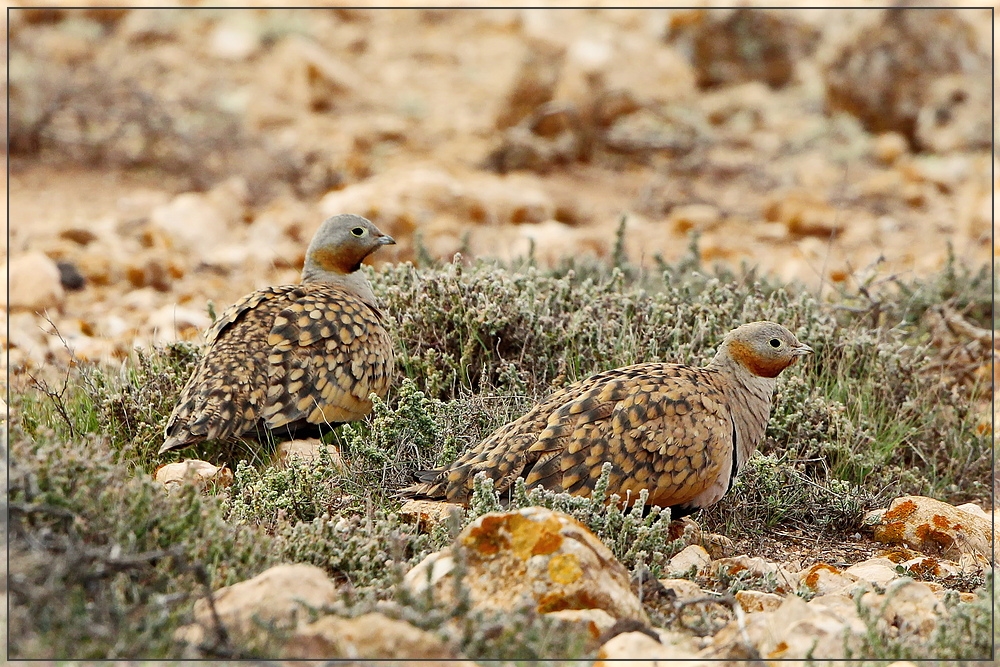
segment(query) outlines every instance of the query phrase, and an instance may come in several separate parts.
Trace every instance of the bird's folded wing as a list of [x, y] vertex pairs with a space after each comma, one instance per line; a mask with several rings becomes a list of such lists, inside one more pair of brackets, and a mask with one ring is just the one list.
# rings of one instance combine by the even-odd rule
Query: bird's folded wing
[[196, 367], [181, 393], [165, 429], [166, 440], [160, 449], [161, 453], [199, 439], [217, 439], [240, 435], [255, 424], [264, 403], [267, 383], [267, 351], [266, 342], [275, 314], [286, 307], [288, 295], [296, 292], [297, 286], [263, 288], [245, 297], [225, 311], [205, 335], [211, 345]]
[[316, 283], [300, 286], [301, 294], [276, 316], [267, 339], [269, 379], [266, 403], [262, 415], [270, 429], [303, 420], [313, 424], [345, 422], [363, 418], [371, 409], [370, 393], [384, 395], [388, 388], [393, 362], [392, 342], [377, 312], [353, 294], [336, 286]]

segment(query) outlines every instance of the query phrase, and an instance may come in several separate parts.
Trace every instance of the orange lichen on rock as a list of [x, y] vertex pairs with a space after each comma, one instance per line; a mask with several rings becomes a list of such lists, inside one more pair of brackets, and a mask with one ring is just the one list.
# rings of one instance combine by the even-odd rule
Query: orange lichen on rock
[[535, 555], [545, 555], [550, 554], [557, 550], [563, 541], [563, 537], [559, 533], [561, 526], [559, 521], [553, 517], [540, 522], [531, 520], [519, 514], [514, 514], [509, 520], [509, 528], [511, 535], [511, 546], [515, 555], [523, 560]]
[[[404, 583], [414, 595], [424, 595], [430, 586], [435, 596], [445, 602], [454, 602], [455, 576], [463, 576], [472, 606], [481, 610], [512, 611], [527, 605], [535, 607], [539, 614], [567, 610], [601, 610], [614, 619], [628, 618], [646, 623], [648, 619], [640, 601], [630, 587], [629, 573], [615, 558], [612, 552], [585, 526], [571, 516], [539, 507], [528, 507], [516, 511], [487, 514], [474, 521], [461, 532], [451, 547], [427, 557], [404, 577]], [[461, 571], [454, 566], [459, 561], [466, 565]]]
[[549, 561], [548, 568], [549, 577], [555, 582], [561, 584], [569, 584], [575, 582], [582, 576], [583, 572], [580, 566], [579, 561], [575, 554], [560, 554], [552, 557]]
[[501, 526], [507, 523], [505, 516], [485, 515], [478, 524], [474, 524], [472, 528], [462, 540], [464, 546], [471, 548], [484, 555], [490, 555], [498, 553], [502, 548], [506, 548], [511, 543], [507, 531], [500, 530]]
[[942, 501], [920, 496], [908, 496], [896, 499], [873, 527], [873, 535], [876, 540], [890, 544], [903, 544], [922, 553], [954, 559], [966, 553], [987, 560], [993, 555], [992, 544], [992, 527], [986, 518], [962, 510]]
[[887, 511], [883, 517], [883, 521], [887, 522], [902, 521], [909, 517], [917, 508], [917, 504], [912, 500], [906, 500]]
[[841, 570], [835, 567], [825, 563], [817, 563], [811, 567], [803, 578], [803, 584], [815, 589], [819, 581], [820, 571], [825, 570], [836, 574], [840, 574]]

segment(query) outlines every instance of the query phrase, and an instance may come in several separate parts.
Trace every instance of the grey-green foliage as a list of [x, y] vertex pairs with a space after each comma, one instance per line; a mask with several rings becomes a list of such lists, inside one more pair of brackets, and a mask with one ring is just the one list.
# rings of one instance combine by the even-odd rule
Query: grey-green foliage
[[399, 484], [404, 474], [400, 464], [404, 462], [417, 466], [433, 463], [431, 451], [441, 437], [439, 414], [443, 411], [443, 402], [428, 396], [409, 378], [404, 378], [396, 391], [392, 406], [385, 400], [372, 395], [373, 407], [371, 416], [363, 422], [348, 423], [341, 427], [335, 439], [342, 445], [348, 461], [359, 479], [384, 485], [388, 482]]
[[620, 495], [608, 493], [611, 464], [605, 463], [592, 495], [585, 497], [551, 491], [538, 487], [527, 490], [523, 479], [516, 480], [512, 493], [502, 499], [494, 489], [492, 480], [481, 473], [476, 476], [468, 516], [470, 521], [486, 513], [503, 510], [510, 511], [533, 506], [544, 507], [568, 514], [589, 528], [612, 552], [629, 571], [643, 564], [658, 577], [671, 557], [685, 546], [682, 541], [670, 539], [670, 513], [658, 507], [645, 505], [649, 493], [644, 489], [629, 508], [623, 508]]
[[853, 530], [858, 527], [865, 511], [877, 505], [876, 496], [866, 488], [819, 473], [808, 474], [804, 463], [790, 460], [788, 453], [780, 456], [773, 454], [755, 456], [749, 460], [735, 481], [731, 490], [718, 504], [701, 512], [699, 519], [707, 529], [718, 530], [726, 534], [745, 534], [763, 531], [782, 525], [789, 525], [830, 531]]
[[169, 496], [164, 487], [115, 458], [106, 441], [96, 438], [31, 440], [16, 425], [11, 433], [10, 526], [10, 654], [11, 658], [84, 659], [176, 655], [171, 633], [184, 621], [195, 598], [204, 594], [203, 582], [215, 589], [251, 577], [274, 561], [269, 538], [245, 527], [234, 527], [224, 520], [224, 510], [215, 497], [201, 495], [191, 485]]
[[892, 628], [880, 624], [876, 608], [872, 609], [862, 603], [859, 595], [855, 600], [857, 610], [866, 627], [866, 632], [861, 636], [862, 644], [857, 650], [848, 654], [848, 658], [871, 660], [931, 660], [944, 661], [965, 660], [978, 661], [991, 659], [995, 643], [993, 619], [1000, 610], [1000, 606], [994, 592], [994, 574], [991, 569], [987, 574], [984, 586], [977, 590], [975, 601], [962, 603], [955, 592], [944, 597], [944, 610], [929, 637], [925, 640], [915, 634], [901, 635]]
[[368, 516], [354, 514], [324, 515], [308, 521], [282, 523], [276, 533], [276, 545], [282, 560], [311, 563], [325, 569], [335, 580], [346, 581], [354, 594], [381, 599], [389, 597], [405, 572], [435, 548], [442, 548], [443, 544], [426, 534], [420, 534], [415, 526], [401, 523], [397, 514], [377, 511]]
[[404, 378], [385, 400], [373, 396], [373, 412], [367, 420], [342, 425], [332, 439], [340, 445], [345, 467], [342, 476], [346, 490], [365, 496], [374, 496], [382, 500], [390, 490], [411, 483], [413, 471], [450, 463], [462, 451], [474, 445], [499, 426], [526, 410], [529, 402], [526, 397], [487, 393], [477, 395], [467, 394], [447, 402], [425, 395], [410, 378]]
[[432, 397], [448, 398], [457, 395], [461, 387], [473, 389], [503, 385], [503, 371], [514, 363], [527, 390], [539, 391], [561, 375], [571, 381], [610, 367], [652, 360], [674, 360], [686, 363], [706, 363], [724, 334], [741, 322], [763, 319], [778, 320], [808, 341], [815, 329], [832, 326], [832, 320], [812, 297], [759, 283], [747, 283], [702, 276], [690, 281], [666, 270], [661, 276], [632, 280], [619, 268], [580, 279], [573, 270], [560, 275], [530, 267], [517, 272], [479, 261], [469, 268], [455, 262], [436, 269], [419, 269], [407, 264], [388, 267], [374, 279], [374, 287], [394, 325], [401, 352], [399, 362], [407, 376], [416, 379]]
[[319, 458], [311, 462], [294, 456], [287, 459], [282, 465], [257, 468], [242, 460], [237, 463], [233, 483], [228, 491], [228, 518], [235, 523], [261, 527], [268, 531], [272, 530], [281, 522], [311, 521], [343, 504], [339, 484], [342, 475], [339, 467], [335, 466], [328, 451], [321, 447]]

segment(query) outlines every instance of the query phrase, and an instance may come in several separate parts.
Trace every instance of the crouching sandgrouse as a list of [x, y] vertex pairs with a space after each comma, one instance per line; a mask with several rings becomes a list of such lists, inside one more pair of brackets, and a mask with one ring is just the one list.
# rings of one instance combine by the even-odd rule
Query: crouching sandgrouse
[[208, 440], [235, 438], [261, 427], [290, 434], [303, 425], [333, 424], [361, 419], [371, 411], [370, 393], [384, 397], [388, 391], [394, 360], [392, 343], [370, 285], [360, 268], [362, 260], [382, 246], [396, 242], [363, 217], [340, 214], [325, 221], [316, 232], [306, 252], [301, 284], [263, 288], [245, 297], [225, 311], [206, 334], [210, 347], [197, 365], [169, 419], [160, 453]]
[[645, 363], [601, 372], [556, 392], [517, 420], [508, 423], [446, 468], [416, 472], [418, 483], [399, 492], [405, 498], [445, 500], [466, 505], [470, 499], [475, 475], [481, 471], [494, 480], [495, 488], [502, 494], [521, 476], [529, 489], [537, 486], [589, 497], [606, 462], [612, 463], [609, 490], [631, 504], [643, 489], [648, 489], [648, 504], [670, 508], [675, 519], [718, 502], [763, 438], [768, 420], [777, 376], [801, 356], [813, 351], [781, 325], [765, 321], [745, 324], [727, 334], [712, 362], [701, 368], [662, 363]]

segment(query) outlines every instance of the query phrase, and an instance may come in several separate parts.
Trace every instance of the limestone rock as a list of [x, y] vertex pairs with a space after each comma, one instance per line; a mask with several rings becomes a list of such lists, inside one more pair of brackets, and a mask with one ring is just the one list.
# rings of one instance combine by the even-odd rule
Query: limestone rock
[[[273, 79], [281, 82], [279, 97], [290, 102], [299, 110], [318, 112], [328, 111], [340, 100], [355, 98], [366, 89], [365, 83], [351, 67], [334, 55], [334, 51], [317, 42], [298, 35], [291, 35], [283, 39], [272, 49], [267, 66]], [[356, 211], [335, 211], [339, 213]]]
[[735, 555], [736, 551], [736, 546], [733, 540], [723, 535], [714, 533], [703, 533], [699, 542], [706, 550], [713, 559], [725, 558]]
[[803, 587], [819, 595], [841, 592], [855, 585], [858, 579], [854, 574], [850, 574], [826, 563], [817, 563], [799, 573], [800, 580]]
[[706, 594], [697, 583], [686, 579], [674, 578], [660, 579], [659, 582], [664, 588], [668, 592], [672, 591], [675, 597], [676, 602], [680, 602], [705, 596]]
[[212, 56], [226, 60], [237, 61], [243, 61], [252, 56], [260, 47], [260, 39], [249, 26], [240, 25], [235, 22], [221, 22], [213, 29], [209, 36], [207, 46], [209, 52]]
[[464, 667], [472, 667], [474, 663], [463, 660], [443, 641], [431, 633], [415, 627], [403, 621], [389, 618], [378, 612], [373, 612], [349, 619], [328, 615], [311, 623], [300, 626], [283, 647], [282, 658], [295, 660], [306, 659], [395, 660], [419, 661], [423, 665], [456, 665]]
[[531, 605], [540, 613], [572, 609], [602, 609], [616, 619], [648, 620], [640, 602], [630, 587], [628, 572], [614, 557], [610, 550], [583, 525], [567, 515], [538, 507], [529, 507], [513, 512], [485, 514], [462, 530], [452, 547], [428, 556], [404, 576], [404, 583], [414, 595], [425, 595], [429, 585], [436, 599], [450, 600], [454, 591], [455, 558], [464, 559], [466, 571], [464, 581], [474, 608], [507, 611]]
[[495, 121], [495, 127], [500, 130], [514, 126], [528, 116], [538, 107], [552, 99], [559, 79], [566, 51], [562, 45], [540, 38], [534, 38], [529, 40], [523, 61], [500, 105]]
[[782, 594], [792, 592], [799, 586], [800, 575], [784, 566], [767, 560], [761, 557], [751, 557], [744, 555], [734, 557], [719, 559], [712, 562], [710, 568], [716, 576], [735, 577], [740, 576], [746, 580], [768, 580], [775, 586], [775, 590]]
[[[261, 632], [260, 623], [288, 630], [308, 620], [308, 610], [333, 604], [339, 597], [337, 588], [322, 569], [312, 565], [299, 563], [275, 566], [250, 579], [215, 591], [214, 601], [220, 620], [232, 638], [238, 641], [248, 640]], [[201, 598], [194, 603], [194, 615], [195, 623], [179, 628], [175, 634], [175, 640], [197, 645], [213, 632], [214, 625], [207, 599]]]
[[673, 577], [680, 577], [693, 571], [697, 573], [707, 568], [712, 562], [710, 557], [706, 550], [700, 545], [689, 545], [672, 557], [668, 564], [667, 570]]
[[281, 442], [277, 449], [277, 459], [282, 465], [287, 465], [290, 459], [297, 458], [306, 462], [318, 462], [324, 449], [335, 467], [342, 467], [343, 463], [339, 450], [335, 445], [323, 443], [319, 438], [311, 438], [307, 439], [299, 439]]
[[58, 308], [64, 301], [65, 293], [61, 282], [59, 270], [55, 262], [42, 252], [34, 251], [14, 257], [6, 262], [0, 281], [0, 304], [11, 311], [23, 310], [34, 312], [40, 312], [53, 308]]
[[923, 99], [923, 105], [917, 116], [915, 135], [918, 144], [922, 149], [939, 153], [955, 151], [988, 149], [991, 141], [991, 88], [982, 77], [957, 74], [939, 78], [931, 84]]
[[[788, 595], [776, 610], [748, 614], [745, 619], [745, 634], [764, 659], [804, 659], [808, 657], [821, 660], [843, 659], [847, 649], [852, 649], [856, 656], [866, 627], [856, 613], [849, 612], [846, 607], [832, 610], [828, 600], [817, 604], [808, 604], [798, 596]], [[744, 631], [736, 619], [713, 637], [711, 651], [713, 657], [742, 656], [745, 650]]]
[[721, 220], [721, 214], [718, 208], [710, 204], [688, 204], [674, 207], [668, 217], [668, 222], [677, 233], [685, 234], [692, 230], [700, 232], [711, 229], [717, 226]]
[[464, 512], [464, 507], [453, 503], [419, 500], [406, 501], [399, 510], [399, 515], [405, 522], [417, 524], [418, 528], [425, 532], [430, 532], [433, 528], [441, 523], [449, 521], [452, 515], [457, 513], [460, 518]]
[[817, 40], [816, 29], [800, 20], [792, 13], [746, 7], [733, 10], [692, 10], [690, 18], [679, 18], [667, 37], [690, 52], [699, 88], [709, 88], [757, 80], [763, 81], [773, 88], [781, 88], [792, 80], [796, 61], [808, 54]]
[[874, 140], [873, 147], [873, 153], [876, 159], [884, 164], [889, 165], [894, 164], [897, 160], [908, 152], [908, 144], [906, 138], [897, 132], [890, 132], [880, 133]]
[[843, 231], [843, 224], [836, 208], [810, 192], [802, 191], [795, 191], [788, 193], [776, 195], [765, 208], [764, 213], [766, 219], [773, 222], [779, 222], [785, 225], [792, 236], [814, 236], [826, 239]]
[[615, 625], [616, 619], [602, 609], [566, 609], [547, 613], [545, 617], [559, 621], [555, 626], [557, 633], [563, 627], [568, 632], [578, 634], [578, 629], [583, 629], [588, 640], [585, 650], [596, 650], [599, 645], [598, 641], [602, 635]]
[[186, 192], [178, 195], [165, 205], [156, 206], [150, 215], [150, 224], [152, 229], [163, 234], [169, 239], [172, 246], [180, 250], [200, 254], [215, 247], [225, 239], [228, 230], [227, 215], [205, 195], [193, 192]]
[[653, 638], [644, 632], [628, 632], [617, 635], [602, 645], [597, 654], [597, 660], [593, 663], [593, 667], [611, 667], [624, 664], [634, 667], [652, 667], [666, 663], [659, 661], [685, 660], [694, 662], [685, 662], [686, 667], [698, 667], [712, 663], [698, 660], [698, 651], [691, 638], [679, 633], [659, 631], [659, 640]]
[[852, 565], [844, 570], [844, 573], [856, 577], [859, 581], [864, 581], [884, 587], [890, 582], [900, 576], [896, 571], [896, 563], [889, 559], [884, 557], [875, 557]]
[[153, 334], [153, 341], [161, 343], [167, 343], [182, 340], [198, 340], [206, 329], [213, 323], [206, 312], [172, 304], [168, 304], [159, 308], [149, 315], [147, 323]]
[[735, 593], [735, 597], [746, 613], [766, 612], [776, 610], [783, 603], [783, 597], [772, 593], [750, 590], [742, 590]]
[[[919, 578], [932, 577], [939, 578], [959, 575], [963, 572], [963, 568], [953, 562], [928, 556], [919, 556], [900, 563], [899, 566], [914, 576]], [[976, 571], [980, 571], [980, 568], [975, 568]]]
[[990, 521], [991, 520], [991, 516], [977, 504], [971, 502], [956, 506], [956, 509], [966, 512]]
[[433, 166], [391, 170], [362, 182], [327, 194], [318, 205], [325, 215], [351, 211], [369, 218], [398, 240], [406, 239], [419, 229], [424, 241], [431, 250], [439, 237], [461, 238], [471, 223], [491, 226], [542, 223], [553, 218], [557, 207], [536, 176], [525, 174], [515, 174], [504, 177], [488, 174], [481, 174], [463, 181]]
[[905, 496], [893, 500], [887, 511], [877, 515], [870, 515], [869, 522], [873, 524], [875, 540], [889, 544], [902, 544], [923, 553], [957, 560], [960, 555], [968, 554], [988, 560], [991, 556], [992, 527], [987, 519], [962, 511], [947, 503], [922, 496]]
[[962, 74], [989, 81], [989, 56], [978, 40], [973, 26], [963, 18], [963, 12], [952, 9], [908, 8], [899, 7], [885, 11], [880, 22], [862, 30], [841, 48], [826, 66], [824, 76], [828, 109], [832, 111], [843, 110], [856, 116], [870, 132], [894, 131], [904, 135], [913, 144], [917, 144], [918, 114], [934, 98], [935, 84], [940, 77]]
[[168, 492], [174, 492], [185, 482], [193, 483], [199, 487], [204, 487], [210, 484], [214, 484], [220, 487], [227, 487], [233, 482], [233, 474], [225, 465], [218, 467], [208, 462], [194, 459], [188, 459], [180, 462], [166, 464], [157, 468], [154, 474], [154, 480], [164, 485]]
[[884, 595], [869, 591], [861, 597], [861, 603], [873, 611], [880, 619], [880, 623], [896, 628], [900, 634], [915, 634], [927, 639], [936, 626], [938, 620], [944, 613], [944, 607], [929, 584], [914, 581], [908, 578], [903, 578], [888, 586]]

